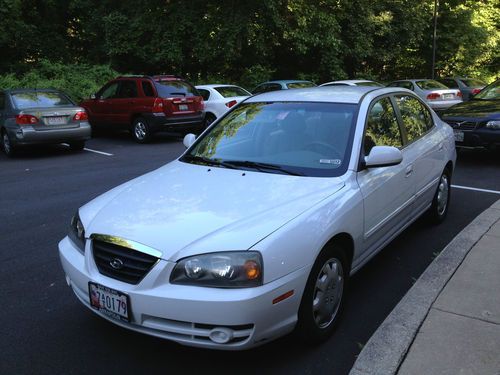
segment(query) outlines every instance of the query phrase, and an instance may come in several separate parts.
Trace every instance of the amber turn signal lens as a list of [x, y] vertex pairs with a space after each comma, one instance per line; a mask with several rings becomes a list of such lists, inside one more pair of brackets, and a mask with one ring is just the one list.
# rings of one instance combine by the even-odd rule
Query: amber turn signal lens
[[247, 279], [252, 280], [257, 279], [260, 275], [260, 270], [259, 266], [256, 262], [252, 260], [249, 260], [244, 264], [244, 268]]

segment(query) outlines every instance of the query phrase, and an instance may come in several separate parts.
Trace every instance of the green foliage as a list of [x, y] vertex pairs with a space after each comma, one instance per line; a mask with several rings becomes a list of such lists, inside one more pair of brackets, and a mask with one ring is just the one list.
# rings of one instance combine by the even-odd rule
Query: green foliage
[[115, 77], [119, 74], [106, 65], [94, 65], [70, 64], [52, 63], [47, 60], [40, 60], [39, 64], [27, 73], [18, 76], [11, 73], [0, 76], [0, 89], [17, 88], [53, 88], [61, 90], [65, 92], [77, 101], [87, 97], [94, 93], [106, 82], [110, 79]]

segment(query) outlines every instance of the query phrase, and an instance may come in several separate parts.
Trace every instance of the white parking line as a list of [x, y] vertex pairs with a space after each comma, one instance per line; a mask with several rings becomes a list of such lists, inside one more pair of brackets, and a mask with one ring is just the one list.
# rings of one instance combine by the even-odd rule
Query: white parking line
[[451, 185], [451, 187], [459, 189], [470, 190], [483, 192], [496, 194], [500, 194], [500, 191], [484, 189], [470, 187], [457, 185]]
[[109, 156], [113, 156], [113, 154], [104, 152], [102, 151], [95, 150], [87, 148], [84, 148], [85, 151], [91, 152], [104, 155]]

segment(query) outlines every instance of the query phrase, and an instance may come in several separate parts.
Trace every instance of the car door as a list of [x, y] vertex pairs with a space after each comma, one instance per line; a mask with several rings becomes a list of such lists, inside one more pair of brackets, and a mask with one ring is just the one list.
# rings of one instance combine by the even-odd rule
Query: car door
[[403, 154], [403, 160], [399, 165], [364, 169], [357, 173], [357, 180], [364, 202], [364, 239], [365, 257], [382, 246], [397, 232], [409, 222], [413, 208], [415, 189], [415, 177], [413, 173], [413, 155], [404, 146], [404, 139], [394, 106], [393, 101], [389, 95], [375, 99], [370, 105], [365, 126], [364, 140], [362, 150], [362, 158], [368, 155], [374, 146], [393, 146], [399, 148]]
[[414, 160], [413, 164], [415, 179], [415, 212], [416, 214], [430, 206], [443, 168], [445, 155], [443, 140], [441, 135], [434, 123], [431, 113], [421, 101], [412, 95], [404, 94], [396, 94], [394, 97], [397, 109], [403, 126], [403, 130], [407, 143], [405, 150], [411, 155]]
[[127, 126], [131, 124], [131, 118], [133, 113], [136, 113], [136, 106], [138, 106], [138, 89], [136, 80], [120, 80], [120, 83], [117, 94], [115, 98], [110, 99], [110, 119], [112, 123], [123, 126]]
[[112, 81], [106, 85], [97, 93], [96, 97], [93, 101], [90, 113], [91, 117], [91, 121], [100, 124], [105, 124], [112, 123], [111, 108], [111, 104], [113, 99], [117, 97], [119, 85], [119, 81]]

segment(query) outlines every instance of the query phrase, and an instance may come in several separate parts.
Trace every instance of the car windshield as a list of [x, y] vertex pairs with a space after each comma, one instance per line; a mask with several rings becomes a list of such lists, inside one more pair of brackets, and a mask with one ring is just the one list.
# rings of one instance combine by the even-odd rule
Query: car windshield
[[247, 91], [237, 86], [223, 86], [219, 87], [216, 87], [215, 90], [219, 92], [224, 98], [242, 96], [251, 96], [251, 94]]
[[261, 102], [243, 104], [230, 112], [196, 142], [189, 152], [179, 159], [184, 162], [264, 172], [311, 176], [341, 176], [347, 169], [350, 156], [355, 117], [358, 105], [352, 104], [322, 103], [309, 102]]
[[486, 100], [499, 100], [500, 98], [500, 80], [498, 80], [486, 87], [473, 97], [474, 101], [475, 99]]
[[461, 79], [460, 81], [465, 85], [468, 87], [483, 87], [487, 85], [482, 81], [477, 79], [476, 79]]
[[179, 80], [162, 80], [156, 82], [156, 86], [159, 96], [165, 98], [181, 96], [188, 97], [195, 96], [199, 96], [198, 92], [192, 85], [187, 82]]
[[305, 88], [316, 87], [316, 85], [315, 84], [311, 82], [306, 81], [304, 82], [296, 82], [288, 83], [286, 86], [290, 89]]
[[62, 106], [75, 105], [68, 97], [61, 93], [57, 92], [46, 92], [34, 91], [32, 92], [24, 92], [14, 93], [11, 95], [15, 105], [19, 109], [35, 108], [44, 107], [55, 107]]
[[433, 80], [422, 80], [420, 81], [416, 81], [416, 84], [420, 89], [425, 90], [443, 89], [447, 89], [449, 88], [445, 85], [437, 81]]
[[362, 81], [364, 82], [360, 82], [354, 83], [358, 86], [378, 87], [384, 87], [383, 85], [378, 83], [379, 82], [367, 81]]

